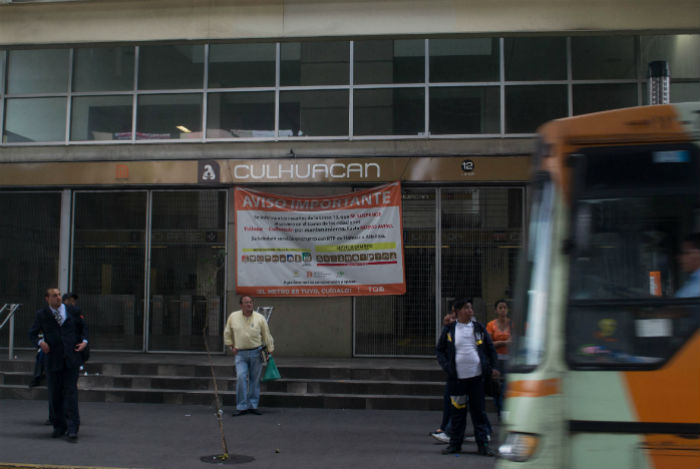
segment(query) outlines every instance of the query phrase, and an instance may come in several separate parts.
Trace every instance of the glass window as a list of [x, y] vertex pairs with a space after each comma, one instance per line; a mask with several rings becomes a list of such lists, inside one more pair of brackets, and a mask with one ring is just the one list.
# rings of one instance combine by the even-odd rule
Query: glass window
[[697, 247], [697, 238], [685, 238], [695, 229], [693, 212], [697, 209], [698, 173], [698, 149], [691, 145], [656, 145], [644, 147], [614, 147], [583, 150], [572, 175], [578, 182], [572, 229], [574, 235], [570, 279], [570, 300], [567, 309], [567, 359], [577, 367], [593, 368], [621, 368], [654, 367], [670, 358], [698, 329], [698, 283], [692, 276], [694, 267], [683, 254]]
[[474, 38], [472, 39], [433, 39], [429, 40], [430, 60], [430, 82], [434, 83], [441, 82], [462, 82], [485, 81], [495, 81], [499, 79], [499, 43], [497, 38]]
[[643, 69], [642, 77], [646, 77], [648, 73], [647, 69], [649, 62], [660, 60], [668, 62], [670, 71], [671, 79], [696, 79], [700, 78], [700, 35], [641, 36], [641, 65]]
[[171, 94], [169, 95], [143, 95], [139, 97], [137, 111], [137, 140], [148, 139], [168, 139], [189, 138], [188, 134], [202, 131], [202, 94]]
[[65, 140], [66, 114], [66, 97], [56, 97], [54, 98], [30, 98], [8, 99], [6, 102], [5, 129], [2, 142], [12, 143], [21, 142], [53, 142]]
[[636, 84], [595, 84], [591, 85], [573, 85], [573, 114], [575, 115], [612, 109], [634, 106], [638, 104], [637, 93], [637, 88]]
[[96, 140], [115, 140], [117, 135], [130, 134], [132, 126], [132, 96], [81, 96], [73, 98], [71, 114], [71, 140], [75, 141]]
[[253, 44], [212, 44], [209, 49], [209, 64], [208, 87], [213, 88], [254, 87], [275, 86], [275, 61], [276, 47], [274, 43], [255, 43]]
[[513, 38], [505, 38], [504, 45], [505, 79], [510, 81], [551, 80], [565, 80], [567, 74], [566, 51], [566, 39], [562, 37], [515, 37]]
[[69, 49], [45, 49], [43, 50], [13, 50], [9, 51], [7, 86], [8, 93], [65, 93], [68, 89], [68, 67]]
[[[670, 101], [674, 103], [696, 101], [700, 101], [700, 81], [693, 82], [684, 82], [676, 83], [672, 82], [670, 88]], [[645, 91], [645, 101], [648, 100]]]
[[281, 49], [280, 82], [281, 86], [341, 85], [349, 83], [349, 42], [345, 41], [339, 42], [305, 42], [281, 43]]
[[635, 51], [635, 41], [633, 36], [596, 36], [594, 37], [572, 37], [571, 42], [573, 79], [613, 79], [636, 78]]
[[139, 54], [139, 74], [138, 89], [194, 89], [203, 87], [203, 72], [204, 50], [203, 45], [159, 45], [157, 46], [141, 46]]
[[221, 350], [223, 337], [225, 259], [226, 225], [226, 194], [222, 191], [202, 191], [172, 192], [158, 191], [153, 193], [153, 208], [151, 264], [150, 276], [151, 328], [149, 350], [201, 351], [205, 349], [203, 331], [206, 325], [207, 344], [210, 350]]
[[349, 112], [348, 99], [348, 92], [344, 90], [321, 90], [317, 91], [280, 91], [279, 128], [279, 136], [335, 136], [348, 135], [348, 116]]
[[496, 133], [500, 132], [500, 99], [498, 87], [432, 87], [430, 91], [430, 134], [463, 134]]
[[207, 138], [256, 137], [274, 137], [275, 101], [274, 92], [246, 92], [244, 93], [209, 93], [207, 111]]
[[567, 89], [565, 85], [538, 85], [534, 86], [506, 86], [506, 133], [534, 133], [538, 126], [552, 119], [568, 116], [567, 105]]
[[425, 40], [367, 40], [365, 41], [355, 41], [354, 46], [354, 83], [359, 84], [424, 83], [425, 69]]
[[73, 290], [79, 294], [80, 306], [85, 313], [88, 324], [94, 325], [90, 328], [90, 344], [102, 349], [141, 350], [143, 341], [144, 279], [146, 227], [146, 192], [76, 192], [74, 212], [73, 279]]
[[399, 88], [397, 89], [355, 89], [354, 94], [354, 135], [422, 135], [425, 131], [425, 94], [423, 88]]
[[96, 91], [113, 91], [132, 90], [134, 78], [134, 47], [130, 46], [118, 47], [80, 48], [75, 49], [74, 58], [73, 90], [81, 92]]
[[[44, 293], [49, 286], [58, 285], [59, 267], [59, 251], [61, 204], [61, 194], [57, 192], [23, 193], [3, 191], [0, 195], [0, 208], [4, 221], [0, 226], [0, 258], [3, 266], [0, 270], [0, 297], [3, 302], [19, 303], [23, 305], [15, 312], [15, 347], [30, 347], [36, 351], [36, 344], [30, 344], [27, 332], [33, 323], [36, 311], [45, 306]], [[3, 354], [7, 355], [8, 327], [3, 327], [0, 336], [0, 344], [4, 347]], [[3, 313], [3, 320], [7, 317]]]

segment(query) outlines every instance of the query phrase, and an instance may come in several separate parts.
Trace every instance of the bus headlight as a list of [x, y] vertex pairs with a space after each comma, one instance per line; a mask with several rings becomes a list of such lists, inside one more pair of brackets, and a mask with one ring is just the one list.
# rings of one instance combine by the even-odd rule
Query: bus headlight
[[529, 459], [534, 453], [538, 445], [539, 436], [532, 434], [511, 432], [507, 436], [503, 444], [499, 445], [499, 456], [505, 459], [517, 462], [523, 462]]

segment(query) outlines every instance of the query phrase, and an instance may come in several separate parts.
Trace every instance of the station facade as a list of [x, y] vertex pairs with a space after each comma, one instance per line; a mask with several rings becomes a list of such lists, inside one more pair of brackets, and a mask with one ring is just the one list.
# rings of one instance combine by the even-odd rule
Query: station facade
[[281, 356], [431, 356], [443, 315], [456, 298], [473, 297], [478, 319], [489, 320], [496, 299], [511, 299], [518, 255], [527, 218], [527, 182], [537, 126], [553, 118], [646, 103], [647, 63], [661, 59], [669, 63], [672, 102], [700, 99], [700, 7], [697, 2], [675, 1], [664, 4], [662, 16], [654, 2], [541, 2], [535, 7], [514, 1], [479, 2], [403, 1], [356, 2], [302, 1], [117, 1], [16, 2], [0, 5], [0, 86], [2, 142], [0, 146], [0, 302], [20, 303], [15, 345], [29, 347], [25, 333], [48, 285], [77, 293], [91, 328], [91, 343], [96, 350], [203, 353], [205, 339], [211, 350], [223, 352], [222, 327], [228, 313], [238, 308], [233, 191], [238, 186], [284, 195], [337, 195], [396, 181], [401, 182], [406, 295], [255, 299], [257, 305], [275, 307], [269, 323]]

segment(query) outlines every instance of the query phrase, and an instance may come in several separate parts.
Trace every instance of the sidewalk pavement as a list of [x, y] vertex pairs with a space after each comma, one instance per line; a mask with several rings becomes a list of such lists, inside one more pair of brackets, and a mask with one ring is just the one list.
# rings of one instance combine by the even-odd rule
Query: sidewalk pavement
[[[225, 409], [223, 424], [229, 454], [233, 456], [227, 466], [244, 469], [273, 468], [429, 468], [492, 469], [496, 459], [475, 455], [476, 444], [465, 442], [462, 454], [445, 456], [439, 453], [445, 447], [427, 435], [439, 425], [441, 412], [288, 408], [261, 408], [263, 414], [232, 417], [230, 408]], [[88, 402], [80, 403], [81, 423], [78, 444], [73, 444], [64, 439], [51, 439], [52, 427], [44, 425], [47, 415], [47, 403], [43, 401], [0, 400], [0, 469], [28, 467], [50, 468], [60, 466], [159, 469], [206, 468], [215, 466], [200, 459], [223, 454], [222, 439], [214, 408], [209, 406]], [[492, 423], [496, 423], [495, 415], [490, 415]], [[232, 463], [245, 459], [250, 462]], [[491, 446], [496, 449], [495, 440]]]

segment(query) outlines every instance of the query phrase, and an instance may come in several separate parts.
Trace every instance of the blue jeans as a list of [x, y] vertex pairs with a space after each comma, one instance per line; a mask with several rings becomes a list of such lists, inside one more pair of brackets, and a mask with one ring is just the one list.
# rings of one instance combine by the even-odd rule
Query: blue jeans
[[236, 408], [239, 410], [258, 409], [260, 390], [260, 382], [263, 368], [260, 353], [261, 348], [247, 350], [239, 350], [235, 357], [235, 363], [237, 379], [236, 383], [237, 403]]

